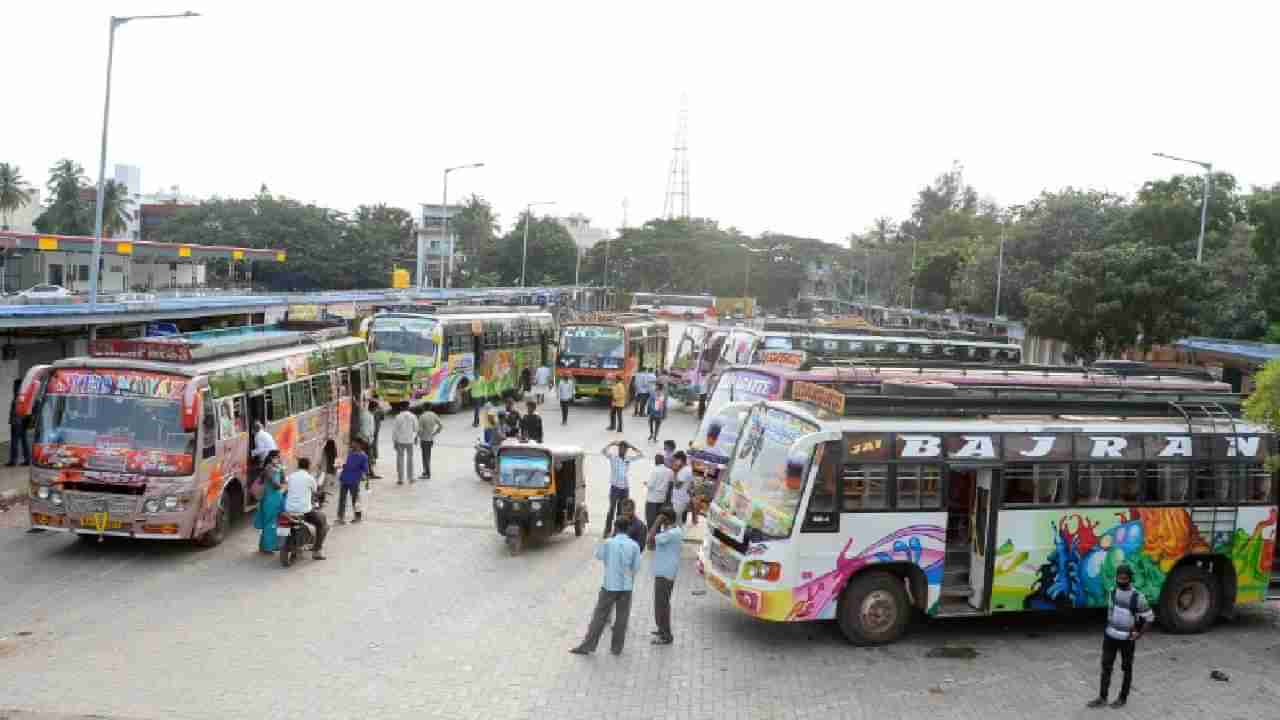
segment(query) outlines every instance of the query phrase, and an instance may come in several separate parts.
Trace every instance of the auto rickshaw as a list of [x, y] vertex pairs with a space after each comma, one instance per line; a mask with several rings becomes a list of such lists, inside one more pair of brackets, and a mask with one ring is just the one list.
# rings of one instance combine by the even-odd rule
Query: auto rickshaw
[[496, 531], [506, 539], [509, 552], [513, 555], [519, 554], [529, 539], [549, 537], [572, 525], [576, 536], [582, 536], [588, 521], [584, 470], [585, 456], [583, 449], [575, 446], [553, 446], [530, 442], [509, 441], [497, 448], [497, 453], [493, 507]]

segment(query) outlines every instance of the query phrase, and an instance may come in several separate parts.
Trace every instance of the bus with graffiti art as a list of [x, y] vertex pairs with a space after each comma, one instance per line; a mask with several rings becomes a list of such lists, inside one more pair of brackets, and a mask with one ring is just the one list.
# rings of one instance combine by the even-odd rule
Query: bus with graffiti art
[[621, 378], [628, 388], [628, 397], [634, 396], [634, 375], [643, 368], [659, 374], [665, 367], [668, 348], [668, 324], [641, 315], [598, 313], [561, 325], [556, 374], [561, 377], [572, 377], [576, 386], [575, 397], [609, 397], [610, 389], [606, 379], [610, 377]]
[[900, 638], [913, 612], [932, 618], [1106, 607], [1118, 566], [1126, 563], [1164, 628], [1176, 633], [1201, 632], [1238, 606], [1263, 602], [1271, 578], [1277, 518], [1276, 476], [1266, 462], [1277, 454], [1276, 436], [1263, 427], [1241, 420], [1239, 395], [1174, 391], [1017, 388], [990, 389], [934, 384], [929, 393], [867, 394], [807, 392], [814, 402], [759, 402], [746, 414], [732, 458], [708, 513], [709, 526], [696, 563], [707, 584], [732, 608], [765, 621], [834, 620], [854, 644], [884, 644]]
[[550, 313], [537, 308], [416, 305], [381, 309], [369, 323], [368, 336], [369, 351], [378, 396], [387, 402], [437, 406], [454, 413], [460, 409], [467, 389], [476, 403], [520, 387], [522, 373], [552, 362], [556, 338], [555, 320]]
[[353, 421], [353, 404], [366, 394], [370, 380], [365, 344], [347, 334], [345, 323], [293, 321], [275, 325], [242, 327], [136, 340], [108, 339], [90, 341], [89, 355], [31, 367], [21, 385], [16, 412], [32, 418], [35, 430], [31, 474], [30, 522], [33, 528], [92, 536], [119, 536], [150, 539], [191, 539], [208, 546], [220, 544], [237, 515], [256, 508], [262, 490], [250, 459], [254, 421], [265, 423], [289, 468], [305, 456], [318, 468], [327, 446], [338, 457], [345, 455]]
[[716, 324], [702, 323], [690, 323], [685, 326], [670, 366], [664, 378], [669, 396], [686, 404], [698, 401], [708, 390], [708, 379], [722, 351], [722, 346], [730, 331]]

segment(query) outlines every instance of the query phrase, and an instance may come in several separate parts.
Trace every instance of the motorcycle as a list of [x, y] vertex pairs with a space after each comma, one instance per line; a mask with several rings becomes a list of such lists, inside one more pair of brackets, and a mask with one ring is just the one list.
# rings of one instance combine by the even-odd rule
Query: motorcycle
[[492, 481], [496, 470], [496, 461], [494, 448], [483, 441], [479, 441], [475, 445], [474, 465], [476, 474], [481, 480], [488, 481]]
[[278, 515], [276, 531], [277, 535], [281, 540], [279, 555], [282, 566], [288, 569], [304, 551], [312, 549], [315, 541], [315, 532], [303, 518], [303, 514], [282, 512]]

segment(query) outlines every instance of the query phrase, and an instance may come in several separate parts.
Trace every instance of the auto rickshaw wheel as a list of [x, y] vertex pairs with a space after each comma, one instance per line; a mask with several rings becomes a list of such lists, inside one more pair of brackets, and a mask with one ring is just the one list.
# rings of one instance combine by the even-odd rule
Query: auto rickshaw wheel
[[524, 543], [524, 536], [519, 526], [513, 524], [507, 526], [505, 534], [507, 547], [510, 555], [514, 556], [519, 555], [523, 549]]
[[574, 532], [576, 537], [580, 537], [584, 534], [586, 522], [586, 513], [584, 508], [578, 507], [574, 517]]

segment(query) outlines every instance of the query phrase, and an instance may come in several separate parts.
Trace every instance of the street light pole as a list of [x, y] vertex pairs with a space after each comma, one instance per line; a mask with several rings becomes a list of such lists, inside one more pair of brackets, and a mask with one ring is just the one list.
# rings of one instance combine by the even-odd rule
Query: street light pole
[[[484, 167], [484, 162], [479, 162], [445, 168], [443, 172], [443, 192], [441, 208], [442, 218], [442, 227], [441, 250], [445, 243], [449, 243], [448, 265], [450, 276], [452, 272], [453, 247], [448, 234], [448, 223], [449, 215], [447, 201], [447, 186], [449, 173], [458, 170]], [[424, 266], [425, 252], [422, 239], [420, 235], [418, 246], [418, 265], [417, 272], [420, 291], [426, 286], [425, 268]], [[444, 289], [446, 281], [445, 260], [442, 256], [440, 272], [440, 289]]]
[[197, 17], [198, 13], [189, 11], [180, 14], [127, 16], [121, 17], [111, 16], [109, 24], [109, 37], [104, 107], [100, 149], [100, 158], [96, 197], [94, 241], [90, 271], [90, 305], [96, 306], [99, 289], [99, 269], [102, 247], [102, 232], [104, 221], [105, 168], [107, 152], [112, 70], [114, 49], [114, 36], [117, 27], [133, 20], [174, 19]]
[[1201, 215], [1196, 257], [1196, 262], [1201, 264], [1202, 260], [1207, 218], [1207, 209], [1209, 198], [1209, 192], [1212, 180], [1212, 163], [1208, 162], [1193, 160], [1157, 152], [1152, 154], [1157, 157], [1193, 164], [1202, 167], [1205, 171], [1205, 178], [1203, 187]]
[[520, 287], [526, 287], [526, 282], [527, 247], [529, 227], [532, 217], [531, 212], [531, 208], [535, 206], [555, 204], [555, 201], [534, 201], [526, 204], [526, 211], [522, 247], [522, 258], [520, 280]]
[[997, 274], [997, 283], [995, 301], [995, 305], [993, 317], [998, 320], [999, 316], [1002, 282], [1003, 258], [1005, 240], [1005, 227], [1002, 223], [1000, 237], [999, 254]]
[[913, 235], [912, 242], [911, 277], [909, 300], [909, 313], [914, 311], [914, 293], [916, 286], [916, 239]]

